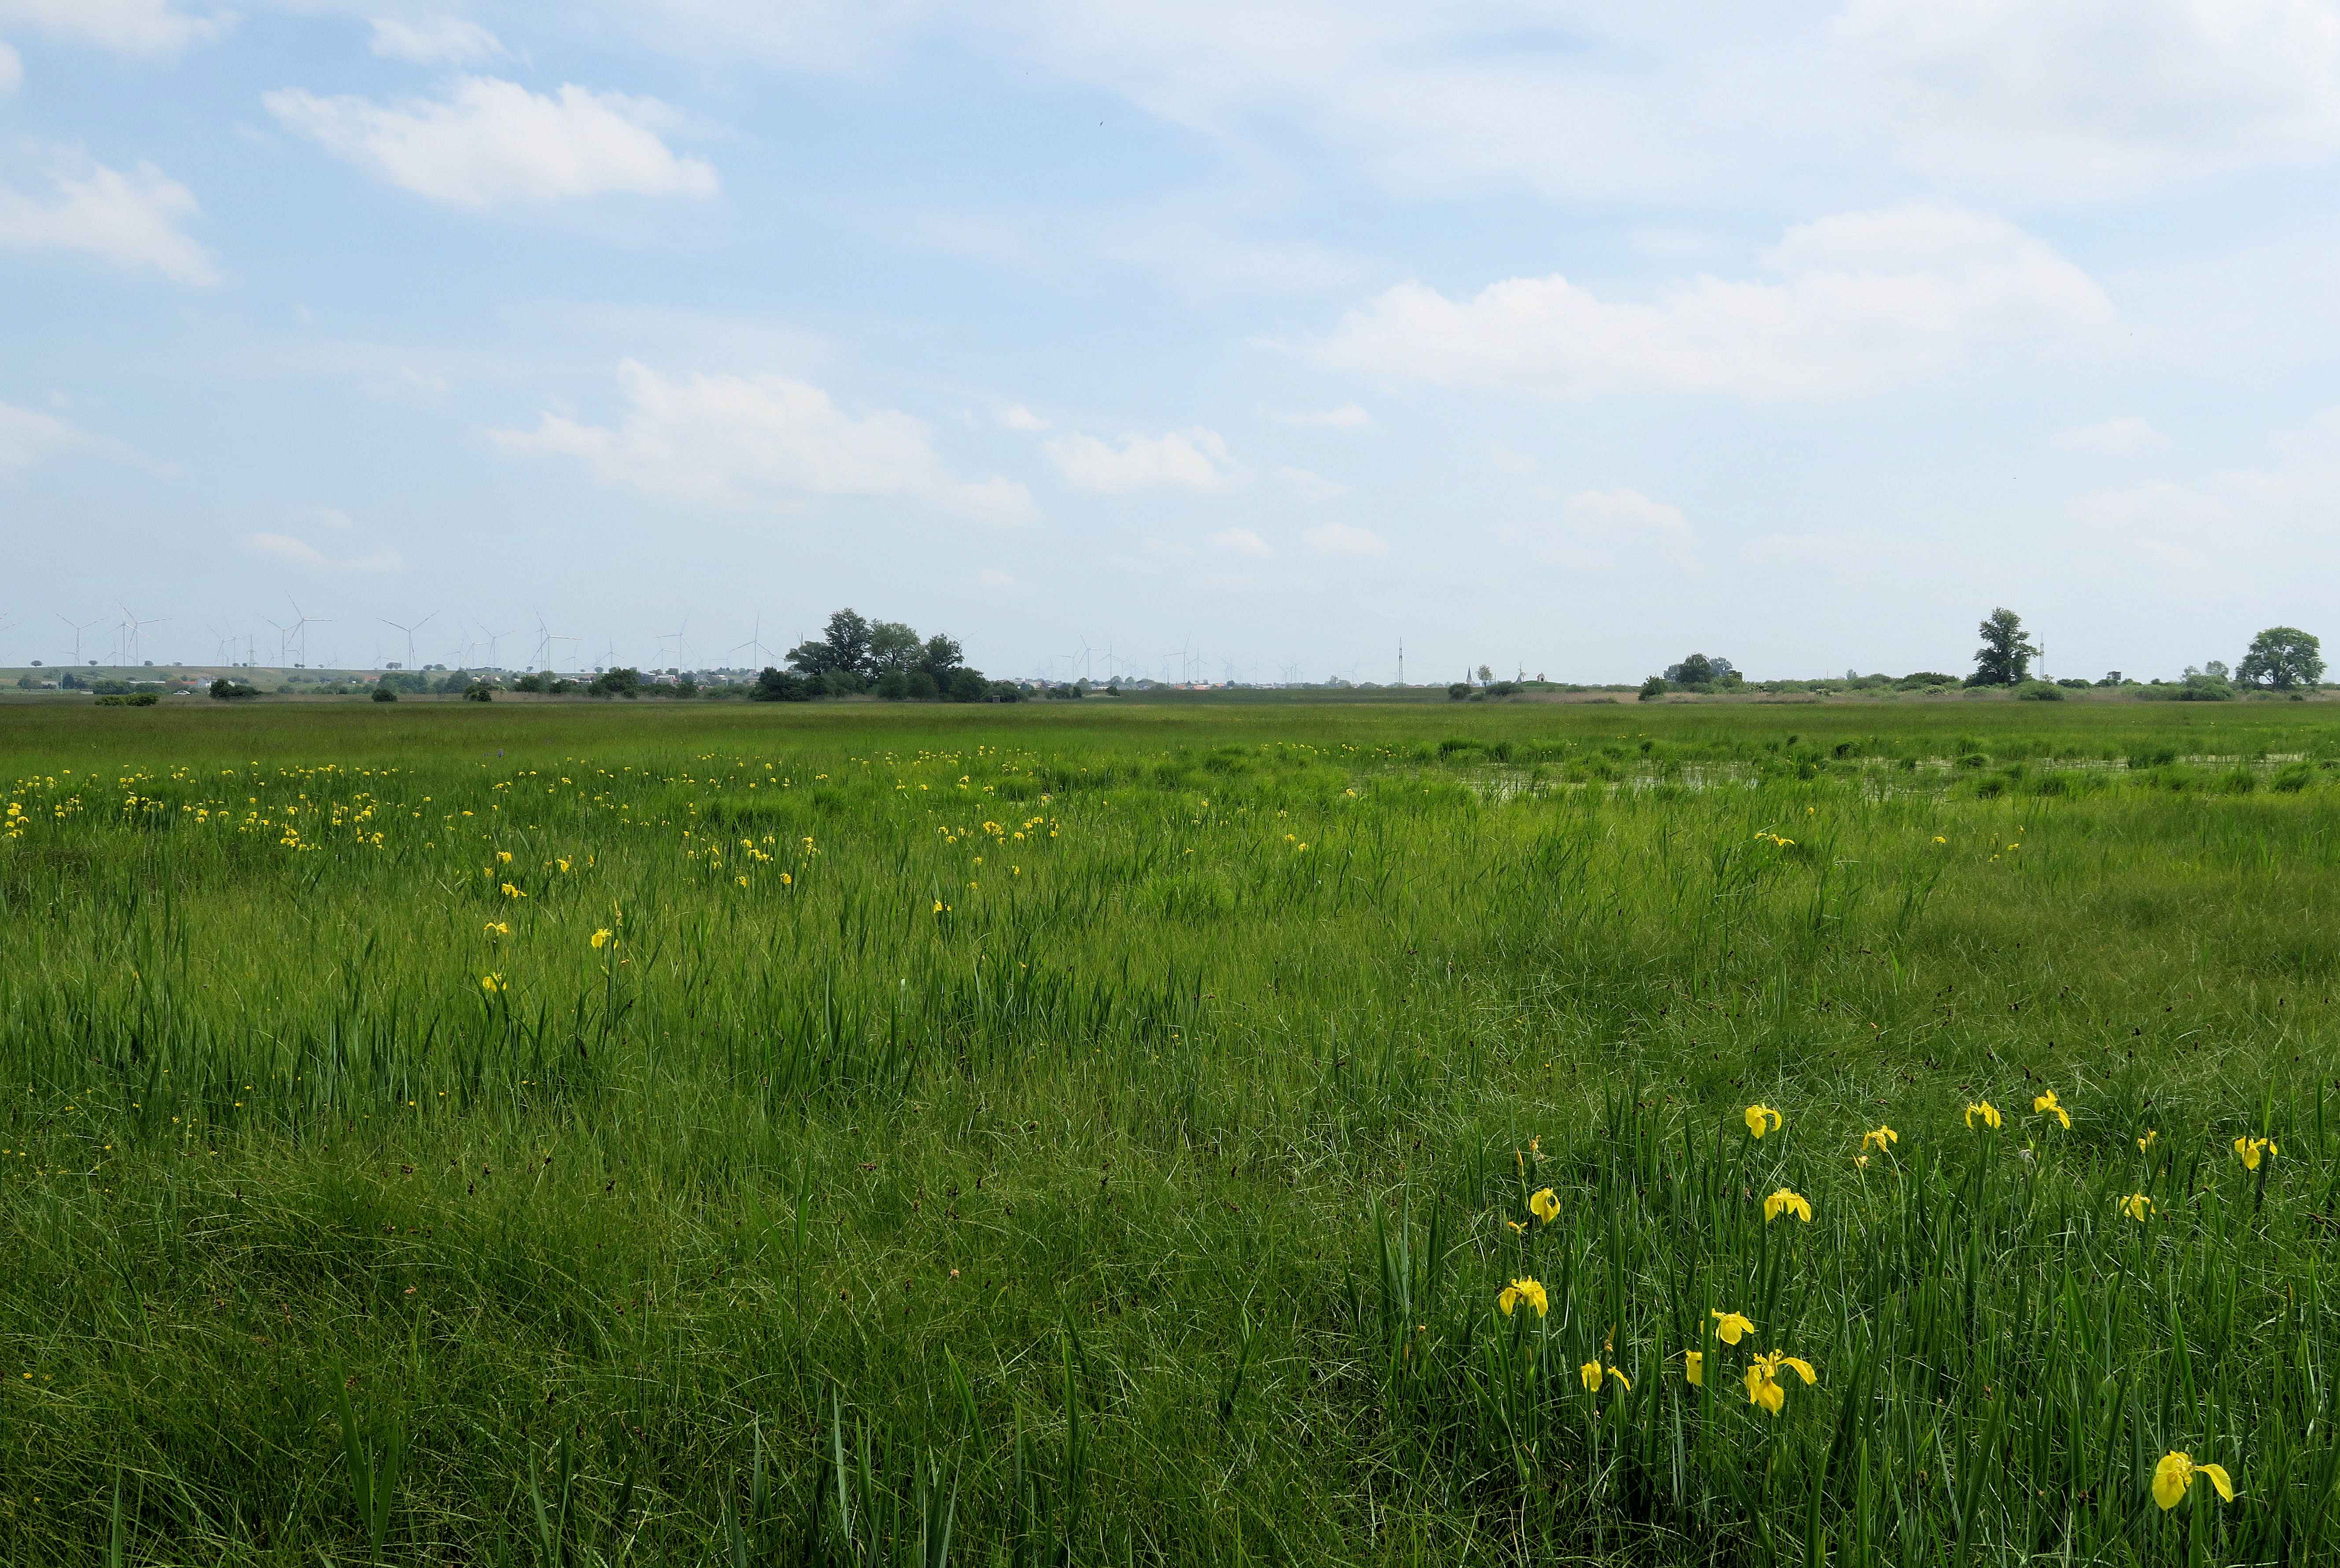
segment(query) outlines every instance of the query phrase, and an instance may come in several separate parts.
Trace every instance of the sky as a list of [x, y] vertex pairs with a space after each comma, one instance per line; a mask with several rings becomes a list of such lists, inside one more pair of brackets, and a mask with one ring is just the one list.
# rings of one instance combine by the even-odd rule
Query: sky
[[1584, 682], [1632, 680], [1698, 650], [1764, 677], [1970, 668], [1978, 620], [2002, 603], [2024, 614], [2056, 675], [2158, 674], [2240, 652], [2268, 624], [2340, 633], [2340, 0], [1853, 0], [1764, 5], [1149, 0], [571, 0], [562, 6], [282, 0], [0, 0], [0, 663], [114, 655], [126, 617], [157, 661], [275, 660], [297, 616], [312, 665], [404, 660], [454, 663], [762, 664], [844, 606], [955, 635], [989, 674], [1391, 680], [1450, 680], [1473, 666]]

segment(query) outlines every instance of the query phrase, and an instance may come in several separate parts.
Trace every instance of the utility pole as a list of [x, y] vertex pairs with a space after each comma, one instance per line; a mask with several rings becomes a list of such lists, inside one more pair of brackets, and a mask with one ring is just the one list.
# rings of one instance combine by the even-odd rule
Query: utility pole
[[1402, 636], [1398, 640], [1397, 683], [1401, 688], [1405, 684], [1404, 676], [1404, 652]]

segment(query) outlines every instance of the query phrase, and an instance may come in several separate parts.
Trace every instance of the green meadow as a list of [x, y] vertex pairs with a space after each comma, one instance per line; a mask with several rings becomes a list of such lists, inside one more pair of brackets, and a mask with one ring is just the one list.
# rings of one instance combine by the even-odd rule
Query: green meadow
[[2340, 1553], [2340, 728], [2325, 704], [1943, 701], [1858, 705], [1075, 702], [996, 707], [520, 703], [0, 710], [0, 1562], [100, 1564], [2323, 1563]]

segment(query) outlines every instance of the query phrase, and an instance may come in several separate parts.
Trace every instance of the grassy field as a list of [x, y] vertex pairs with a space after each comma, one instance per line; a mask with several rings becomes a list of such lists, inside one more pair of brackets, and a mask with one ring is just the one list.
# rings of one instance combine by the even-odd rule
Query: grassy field
[[[2323, 1563], [2340, 1549], [2340, 1139], [2333, 983], [2340, 968], [2340, 729], [2322, 705], [1419, 706], [1088, 702], [971, 709], [418, 704], [191, 710], [0, 706], [0, 1557], [20, 1563]], [[2223, 1467], [2232, 1502], [2206, 1476], [2165, 1510], [2152, 1483], [2169, 1452]]]

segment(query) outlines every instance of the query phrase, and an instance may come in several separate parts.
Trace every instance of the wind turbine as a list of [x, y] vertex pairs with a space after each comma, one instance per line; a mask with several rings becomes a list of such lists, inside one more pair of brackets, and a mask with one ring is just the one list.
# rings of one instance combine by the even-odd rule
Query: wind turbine
[[552, 638], [540, 610], [535, 615], [539, 638], [536, 653], [533, 660], [532, 667], [540, 670], [550, 670], [550, 646]]
[[690, 668], [686, 633], [688, 621], [686, 617], [677, 630], [670, 633], [656, 634], [657, 639], [661, 645], [670, 641], [674, 644], [674, 656], [677, 660], [677, 668], [685, 669]]
[[280, 666], [287, 660], [289, 656], [290, 627], [263, 616], [260, 619], [277, 631], [279, 636], [279, 657], [277, 661]]
[[488, 640], [490, 650], [490, 667], [501, 670], [497, 648], [501, 637], [515, 634], [526, 629], [515, 629], [501, 633], [493, 631], [481, 623], [480, 630]]
[[305, 668], [307, 661], [305, 637], [305, 627], [309, 624], [324, 624], [329, 622], [323, 618], [308, 618], [296, 601], [288, 595], [288, 601], [292, 602], [295, 610], [296, 620], [292, 628], [292, 634], [297, 645], [295, 649], [296, 668]]
[[410, 626], [388, 620], [386, 618], [377, 618], [382, 623], [401, 630], [406, 636], [407, 655], [404, 668], [411, 671], [414, 668], [413, 634], [436, 616], [434, 611]]
[[74, 630], [74, 665], [78, 668], [82, 663], [81, 638], [84, 632], [103, 623], [104, 619], [101, 617], [85, 623], [74, 623], [62, 614], [58, 614], [57, 618]]
[[126, 606], [123, 606], [124, 637], [126, 648], [126, 663], [135, 663], [138, 658], [138, 633], [145, 625], [164, 623], [169, 618], [139, 619]]
[[754, 630], [750, 640], [727, 651], [727, 658], [743, 649], [750, 650], [755, 661], [760, 663], [769, 659], [769, 651], [760, 641], [760, 613], [754, 620]]

